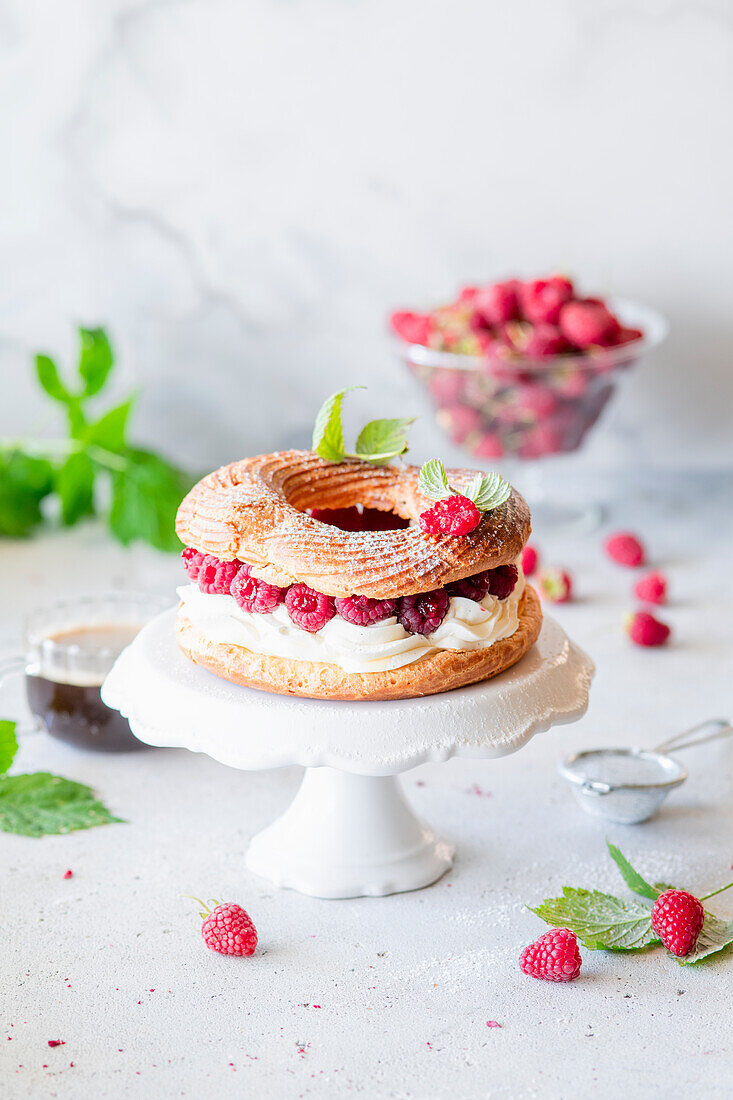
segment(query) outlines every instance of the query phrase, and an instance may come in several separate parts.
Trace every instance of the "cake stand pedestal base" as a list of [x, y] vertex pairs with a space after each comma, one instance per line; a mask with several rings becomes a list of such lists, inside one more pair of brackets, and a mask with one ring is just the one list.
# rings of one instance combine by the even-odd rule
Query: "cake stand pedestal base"
[[397, 776], [369, 777], [322, 767], [307, 768], [299, 791], [283, 815], [252, 839], [246, 858], [248, 869], [282, 886], [322, 898], [344, 898], [358, 896], [379, 896], [421, 888], [439, 879], [453, 864], [454, 848], [438, 839], [411, 811]]

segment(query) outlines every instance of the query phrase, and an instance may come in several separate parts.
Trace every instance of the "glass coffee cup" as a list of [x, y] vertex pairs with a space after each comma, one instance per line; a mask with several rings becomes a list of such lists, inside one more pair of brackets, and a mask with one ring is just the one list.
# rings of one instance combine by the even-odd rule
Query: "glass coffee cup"
[[9, 675], [23, 673], [27, 700], [36, 727], [65, 742], [95, 751], [118, 752], [139, 750], [147, 747], [133, 736], [126, 718], [101, 702], [101, 686], [117, 657], [149, 620], [170, 606], [170, 600], [152, 595], [121, 593], [60, 601], [34, 611], [26, 618], [23, 640], [25, 654], [0, 663], [0, 685]]

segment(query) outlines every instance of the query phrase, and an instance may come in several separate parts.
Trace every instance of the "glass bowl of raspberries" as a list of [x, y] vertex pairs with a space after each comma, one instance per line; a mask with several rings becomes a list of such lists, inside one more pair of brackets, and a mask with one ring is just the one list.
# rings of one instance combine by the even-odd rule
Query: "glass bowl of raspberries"
[[[543, 478], [537, 476], [538, 461], [576, 452], [603, 413], [625, 373], [666, 336], [667, 322], [652, 309], [622, 300], [584, 296], [564, 274], [543, 278], [507, 279], [482, 286], [465, 286], [454, 300], [426, 312], [402, 310], [393, 312], [389, 323], [398, 340], [400, 357], [427, 391], [436, 410], [436, 423], [476, 460], [486, 463], [532, 462], [534, 483], [538, 490]], [[533, 500], [546, 514], [547, 523], [556, 526], [542, 500]], [[520, 471], [514, 475], [523, 484]]]

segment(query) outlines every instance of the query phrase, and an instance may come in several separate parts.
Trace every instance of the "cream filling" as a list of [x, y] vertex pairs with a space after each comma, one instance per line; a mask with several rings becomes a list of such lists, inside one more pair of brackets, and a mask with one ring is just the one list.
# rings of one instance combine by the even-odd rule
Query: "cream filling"
[[448, 611], [438, 630], [427, 636], [407, 633], [395, 616], [368, 626], [354, 625], [336, 615], [317, 633], [310, 633], [292, 623], [284, 604], [267, 614], [245, 612], [231, 595], [204, 594], [194, 583], [178, 588], [182, 612], [207, 641], [240, 646], [262, 655], [337, 665], [348, 673], [384, 672], [405, 666], [440, 650], [467, 651], [486, 648], [512, 635], [518, 627], [518, 606], [525, 585], [521, 567], [517, 583], [511, 595], [502, 601], [489, 594], [480, 603], [461, 597], [452, 597]]

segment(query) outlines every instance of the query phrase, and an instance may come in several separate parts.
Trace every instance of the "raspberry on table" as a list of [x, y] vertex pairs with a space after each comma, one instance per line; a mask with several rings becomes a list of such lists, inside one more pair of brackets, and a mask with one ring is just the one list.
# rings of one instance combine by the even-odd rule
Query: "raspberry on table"
[[505, 599], [511, 594], [515, 587], [518, 579], [518, 569], [515, 564], [511, 563], [505, 565], [499, 566], [489, 571], [489, 593], [499, 599]]
[[287, 589], [284, 602], [291, 620], [298, 626], [311, 633], [318, 632], [335, 614], [335, 604], [333, 598], [322, 593], [317, 592], [304, 583], [296, 583]]
[[647, 574], [638, 581], [634, 588], [634, 593], [637, 598], [643, 602], [654, 604], [661, 604], [666, 601], [667, 587], [667, 581], [665, 576], [660, 572], [654, 571]]
[[420, 515], [419, 524], [422, 531], [432, 535], [441, 535], [460, 536], [468, 534], [478, 526], [481, 518], [481, 513], [474, 503], [467, 497], [457, 494], [439, 501], [431, 508]]
[[523, 549], [521, 555], [521, 566], [525, 576], [531, 576], [537, 569], [539, 561], [539, 555], [537, 550], [534, 546], [527, 544]]
[[643, 544], [632, 532], [617, 532], [607, 538], [604, 545], [607, 555], [618, 564], [633, 568], [644, 564], [645, 558], [645, 552]]
[[205, 918], [202, 925], [202, 936], [206, 944], [210, 949], [223, 954], [239, 956], [250, 956], [254, 953], [258, 940], [256, 929], [250, 917], [242, 907], [235, 903], [225, 903], [216, 906]]
[[428, 635], [438, 629], [448, 611], [450, 602], [448, 594], [445, 589], [438, 589], [430, 592], [401, 597], [397, 606], [397, 615], [401, 624], [406, 631], [413, 634]]
[[671, 628], [666, 624], [655, 618], [650, 612], [638, 611], [629, 620], [627, 629], [630, 638], [634, 644], [644, 647], [654, 647], [664, 645], [671, 635]]
[[651, 911], [651, 924], [653, 930], [670, 953], [682, 958], [694, 950], [705, 919], [704, 909], [700, 901], [686, 890], [670, 889], [657, 896]]
[[344, 598], [335, 598], [335, 604], [336, 612], [345, 620], [355, 625], [366, 626], [382, 621], [394, 615], [397, 603], [396, 599], [386, 599], [382, 600], [358, 595], [354, 595]]
[[570, 982], [579, 976], [582, 964], [582, 960], [578, 946], [576, 934], [567, 928], [555, 928], [548, 931], [534, 943], [525, 948], [520, 957], [520, 968], [525, 974], [539, 979], [557, 982]]
[[283, 601], [286, 589], [268, 583], [263, 580], [252, 576], [249, 567], [245, 566], [240, 571], [231, 586], [230, 592], [240, 607], [247, 612], [258, 613], [269, 613]]
[[191, 547], [185, 547], [181, 554], [181, 557], [187, 574], [192, 581], [197, 581], [199, 574], [205, 555]]
[[572, 580], [569, 574], [563, 570], [555, 567], [542, 570], [538, 576], [537, 583], [542, 596], [554, 603], [561, 603], [568, 602], [572, 596]]
[[487, 570], [451, 583], [446, 587], [450, 597], [456, 596], [466, 598], [480, 603], [489, 591], [491, 579], [491, 572]]

